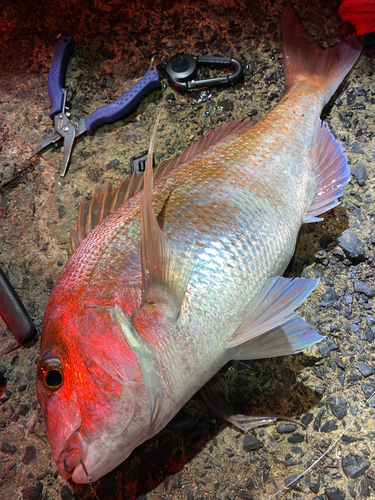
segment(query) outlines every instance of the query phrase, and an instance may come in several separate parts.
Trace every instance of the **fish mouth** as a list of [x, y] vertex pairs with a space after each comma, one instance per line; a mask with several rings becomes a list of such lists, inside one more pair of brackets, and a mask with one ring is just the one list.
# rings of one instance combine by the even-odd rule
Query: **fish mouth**
[[68, 440], [65, 447], [61, 453], [57, 463], [58, 470], [62, 478], [67, 479], [72, 478], [73, 481], [79, 483], [86, 483], [90, 482], [90, 478], [87, 473], [85, 473], [84, 463], [86, 459], [88, 451], [88, 444], [79, 431], [75, 431]]

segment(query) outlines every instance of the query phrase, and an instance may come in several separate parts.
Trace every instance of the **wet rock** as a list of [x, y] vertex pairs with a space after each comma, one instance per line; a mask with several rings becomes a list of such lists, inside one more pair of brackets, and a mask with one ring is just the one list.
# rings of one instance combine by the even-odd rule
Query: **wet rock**
[[364, 438], [355, 437], [357, 436], [352, 436], [344, 434], [341, 439], [342, 439], [342, 441], [349, 444], [355, 442], [356, 442], [363, 439]]
[[1, 450], [3, 453], [7, 453], [12, 454], [16, 452], [17, 451], [17, 447], [9, 442], [3, 441], [1, 446]]
[[301, 423], [306, 427], [312, 422], [313, 418], [313, 414], [311, 413], [306, 413], [301, 419]]
[[324, 410], [322, 408], [318, 413], [314, 421], [313, 427], [314, 431], [319, 431], [323, 414]]
[[294, 433], [288, 438], [288, 442], [291, 443], [295, 444], [296, 443], [301, 443], [303, 442], [305, 438], [303, 434], [298, 433]]
[[243, 445], [243, 449], [246, 451], [251, 451], [262, 448], [264, 445], [264, 443], [256, 438], [255, 436], [249, 435], [245, 435]]
[[36, 457], [36, 451], [34, 446], [27, 446], [25, 450], [24, 457], [23, 455], [22, 462], [26, 465], [28, 465], [34, 461]]
[[373, 385], [367, 384], [362, 384], [361, 387], [366, 399], [369, 399], [373, 394], [375, 390], [375, 388]]
[[276, 428], [276, 431], [281, 434], [286, 433], [290, 433], [294, 432], [297, 428], [298, 427], [294, 424], [293, 424], [281, 423], [283, 424], [279, 424]]
[[336, 418], [341, 419], [345, 417], [347, 413], [347, 404], [344, 398], [340, 396], [332, 396], [334, 397], [330, 398], [328, 402], [330, 409], [335, 416]]
[[330, 500], [343, 500], [346, 498], [346, 494], [340, 490], [341, 489], [334, 487], [336, 488], [327, 488], [325, 489], [325, 493], [326, 497]]
[[358, 280], [353, 280], [354, 292], [363, 294], [371, 298], [375, 295], [375, 291], [368, 287], [368, 285], [362, 281]]
[[375, 336], [375, 332], [369, 327], [368, 326], [365, 330], [365, 335], [367, 342], [372, 343], [374, 340]]
[[119, 160], [115, 159], [113, 159], [113, 160], [106, 164], [106, 170], [108, 170], [115, 167], [119, 164]]
[[351, 229], [346, 229], [338, 239], [338, 244], [342, 249], [348, 258], [355, 262], [365, 261], [365, 254], [360, 240], [356, 233]]
[[222, 100], [218, 101], [218, 107], [221, 107], [223, 110], [228, 111], [232, 111], [234, 108], [234, 103], [232, 100], [226, 99], [228, 100]]
[[360, 498], [367, 498], [371, 497], [371, 494], [369, 482], [366, 477], [361, 480], [360, 487], [359, 495], [360, 493]]
[[354, 142], [352, 145], [352, 149], [354, 153], [359, 154], [365, 154], [364, 150], [363, 150], [357, 142]]
[[366, 169], [364, 164], [360, 164], [355, 166], [351, 168], [351, 173], [355, 178], [357, 182], [360, 186], [364, 186], [366, 182], [367, 176]]
[[352, 453], [350, 453], [343, 458], [342, 463], [343, 469], [346, 475], [354, 479], [365, 473], [365, 471], [369, 468], [370, 464], [365, 458], [359, 455]]
[[328, 307], [333, 306], [334, 302], [338, 300], [339, 299], [339, 295], [335, 292], [334, 288], [328, 287], [330, 288], [327, 288], [324, 294], [323, 294], [321, 303], [323, 307]]
[[345, 117], [340, 113], [338, 115], [341, 122], [344, 128], [351, 128], [351, 122]]
[[68, 485], [65, 484], [61, 489], [61, 500], [77, 500], [77, 498]]
[[337, 430], [338, 428], [337, 422], [333, 419], [328, 421], [324, 424], [323, 425], [320, 430], [321, 432], [328, 433], [334, 430]]
[[39, 482], [35, 485], [30, 487], [23, 491], [23, 493], [22, 498], [26, 500], [40, 500], [42, 497], [43, 487], [43, 483]]
[[373, 374], [374, 372], [374, 370], [369, 364], [361, 362], [356, 362], [358, 363], [354, 363], [354, 365], [360, 372], [365, 378]]

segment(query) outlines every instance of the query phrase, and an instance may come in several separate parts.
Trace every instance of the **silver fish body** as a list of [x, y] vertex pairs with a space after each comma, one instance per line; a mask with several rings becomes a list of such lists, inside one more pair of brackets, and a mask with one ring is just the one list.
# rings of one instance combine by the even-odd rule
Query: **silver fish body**
[[[75, 482], [88, 482], [80, 460], [95, 481], [126, 458], [135, 447], [161, 430], [191, 396], [213, 377], [224, 364], [233, 359], [249, 359], [294, 353], [322, 338], [293, 312], [316, 285], [316, 280], [288, 280], [281, 277], [293, 254], [299, 229], [304, 222], [319, 220], [315, 217], [335, 205], [349, 177], [346, 161], [340, 147], [319, 120], [321, 110], [359, 55], [359, 45], [351, 40], [327, 51], [320, 50], [297, 23], [290, 6], [284, 16], [285, 68], [287, 88], [284, 98], [258, 123], [251, 120], [238, 121], [218, 129], [176, 161], [173, 170], [154, 184], [145, 177], [145, 189], [122, 205], [89, 233], [67, 263], [52, 293], [45, 315], [37, 387], [55, 459], [62, 476], [68, 477], [67, 469]], [[55, 372], [61, 373], [60, 384], [49, 385]], [[62, 412], [67, 422], [64, 427], [54, 415]], [[85, 391], [85, 380], [95, 387]]]

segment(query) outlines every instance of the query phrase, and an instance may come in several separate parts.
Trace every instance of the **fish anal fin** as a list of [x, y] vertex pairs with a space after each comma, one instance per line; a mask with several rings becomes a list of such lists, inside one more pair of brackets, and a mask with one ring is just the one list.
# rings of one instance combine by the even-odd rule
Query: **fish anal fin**
[[316, 171], [318, 179], [316, 194], [310, 207], [304, 222], [314, 222], [320, 220], [317, 216], [331, 209], [339, 204], [338, 198], [343, 195], [343, 189], [350, 179], [350, 171], [346, 156], [343, 152], [341, 146], [332, 135], [327, 126], [318, 120], [316, 134], [315, 143], [313, 148], [314, 162], [316, 166]]
[[[296, 318], [301, 319], [294, 314], [294, 310], [303, 302], [316, 286], [320, 280], [314, 279], [295, 278], [291, 279], [279, 277], [267, 279], [261, 287], [242, 323], [229, 340], [228, 347], [237, 349], [233, 354], [233, 359], [237, 359], [246, 348], [241, 345], [253, 341], [266, 332], [273, 332], [276, 348], [271, 350], [273, 340], [269, 338], [270, 346], [267, 356], [260, 356], [263, 346], [258, 346], [256, 342], [252, 344], [255, 348], [253, 354], [246, 349], [247, 355], [240, 359], [247, 359], [248, 354], [253, 358], [275, 356], [295, 352], [302, 349], [306, 346], [318, 341], [320, 336], [306, 324], [306, 328], [314, 333], [306, 337], [300, 323], [289, 323]], [[302, 340], [294, 336], [297, 325]], [[285, 329], [284, 326], [291, 327]]]
[[256, 427], [268, 424], [278, 420], [284, 420], [291, 421], [299, 425], [302, 423], [294, 419], [276, 414], [266, 415], [249, 415], [241, 413], [236, 413], [229, 397], [229, 388], [221, 373], [218, 373], [200, 389], [200, 394], [202, 398], [213, 413], [229, 422], [233, 425], [245, 432]]

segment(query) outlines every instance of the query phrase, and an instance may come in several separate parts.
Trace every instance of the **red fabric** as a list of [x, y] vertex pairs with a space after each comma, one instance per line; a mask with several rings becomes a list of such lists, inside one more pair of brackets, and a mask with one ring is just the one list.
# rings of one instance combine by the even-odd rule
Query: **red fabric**
[[375, 31], [375, 0], [343, 0], [339, 9], [339, 13], [343, 20], [351, 23], [355, 28], [358, 36]]

